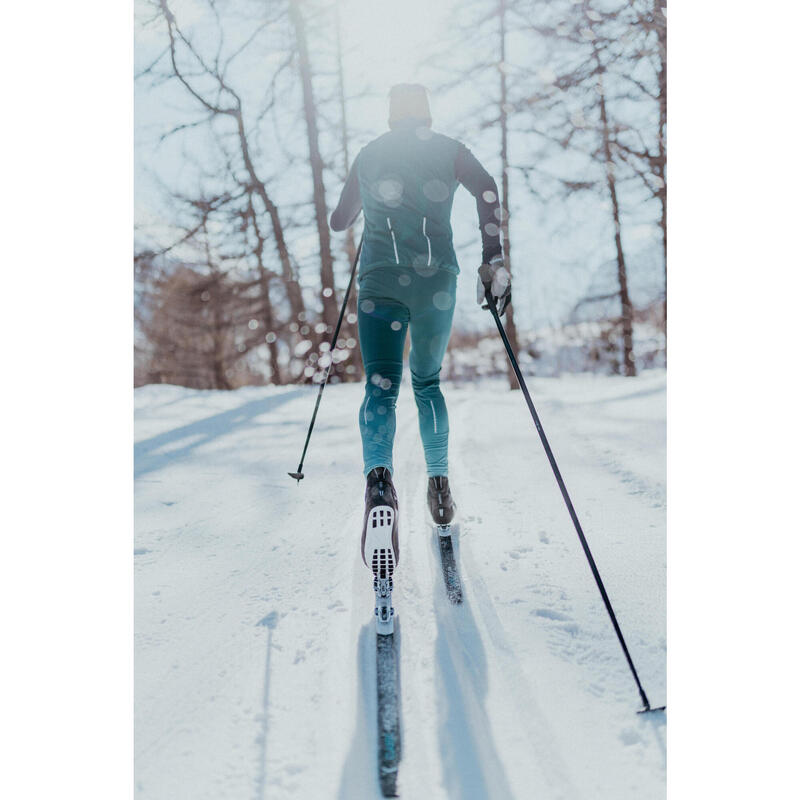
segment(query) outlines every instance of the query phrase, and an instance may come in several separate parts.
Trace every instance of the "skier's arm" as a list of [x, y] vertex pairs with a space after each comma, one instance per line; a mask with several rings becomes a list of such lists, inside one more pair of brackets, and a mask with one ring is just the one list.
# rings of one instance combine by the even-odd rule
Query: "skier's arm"
[[456, 179], [475, 197], [483, 248], [482, 262], [487, 265], [493, 257], [502, 254], [499, 231], [500, 227], [500, 215], [497, 186], [494, 180], [466, 146], [461, 145], [457, 154], [455, 166]]
[[361, 210], [362, 206], [357, 174], [357, 159], [351, 169], [341, 193], [338, 205], [331, 215], [330, 226], [334, 231], [343, 231], [352, 225], [356, 220]]

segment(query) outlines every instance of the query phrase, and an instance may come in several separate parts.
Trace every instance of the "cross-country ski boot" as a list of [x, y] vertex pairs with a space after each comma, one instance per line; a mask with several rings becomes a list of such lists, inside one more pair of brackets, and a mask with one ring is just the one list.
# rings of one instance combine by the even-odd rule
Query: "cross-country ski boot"
[[449, 600], [454, 604], [461, 604], [463, 597], [454, 544], [451, 525], [455, 515], [456, 507], [451, 494], [448, 478], [444, 476], [429, 477], [427, 496], [429, 509], [434, 522], [443, 573], [445, 587]]
[[398, 543], [398, 501], [388, 468], [380, 467], [371, 471], [367, 476], [367, 483], [365, 495], [365, 511], [362, 535], [362, 558], [373, 574], [373, 586], [376, 596], [376, 605], [375, 609], [377, 629], [378, 634], [389, 634], [393, 632], [393, 620], [394, 610], [391, 603], [391, 594], [393, 586], [392, 576], [398, 561], [399, 552]]
[[440, 528], [450, 525], [455, 515], [456, 507], [450, 489], [447, 476], [429, 477], [427, 496], [429, 508], [434, 524]]

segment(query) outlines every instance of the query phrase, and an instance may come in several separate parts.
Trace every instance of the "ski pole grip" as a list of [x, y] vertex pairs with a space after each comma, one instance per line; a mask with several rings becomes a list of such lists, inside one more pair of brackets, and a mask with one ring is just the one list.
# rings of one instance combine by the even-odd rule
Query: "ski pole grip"
[[491, 280], [487, 283], [482, 281], [484, 286], [485, 294], [486, 304], [482, 306], [482, 309], [489, 310], [495, 305], [493, 301], [493, 297], [491, 291]]

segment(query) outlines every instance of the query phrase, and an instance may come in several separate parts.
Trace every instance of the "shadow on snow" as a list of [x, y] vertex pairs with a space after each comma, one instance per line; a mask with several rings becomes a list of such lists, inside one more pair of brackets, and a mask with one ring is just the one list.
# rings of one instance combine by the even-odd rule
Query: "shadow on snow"
[[[437, 695], [439, 699], [439, 728], [440, 750], [448, 798], [464, 800], [502, 800], [513, 797], [491, 733], [491, 728], [485, 705], [488, 688], [487, 662], [484, 647], [466, 595], [460, 605], [454, 606], [443, 595], [435, 604], [438, 633], [435, 646], [437, 669]], [[437, 534], [434, 530], [432, 542], [435, 560], [439, 561]], [[458, 526], [454, 524], [453, 533], [457, 556]]]
[[263, 800], [265, 795], [267, 752], [267, 738], [269, 722], [268, 718], [269, 706], [269, 695], [273, 631], [277, 627], [278, 615], [274, 610], [256, 624], [268, 628], [268, 634], [261, 714], [261, 729], [257, 740], [260, 745], [258, 771], [256, 779], [255, 800]]
[[[162, 468], [172, 461], [179, 460], [192, 453], [194, 449], [213, 440], [224, 436], [251, 423], [253, 419], [266, 412], [273, 411], [292, 399], [305, 394], [304, 389], [298, 389], [275, 396], [270, 396], [247, 402], [240, 406], [173, 429], [134, 444], [134, 474], [136, 478]], [[158, 452], [161, 448], [176, 444], [181, 445], [166, 452]]]

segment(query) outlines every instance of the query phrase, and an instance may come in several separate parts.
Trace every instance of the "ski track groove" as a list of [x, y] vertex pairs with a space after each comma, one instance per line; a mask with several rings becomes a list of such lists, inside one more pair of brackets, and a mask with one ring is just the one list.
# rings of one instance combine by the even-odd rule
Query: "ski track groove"
[[[581, 795], [572, 783], [556, 744], [557, 740], [534, 699], [535, 695], [529, 681], [516, 663], [516, 653], [508, 638], [471, 553], [468, 534], [466, 544], [462, 535], [462, 524], [456, 517], [457, 554], [464, 592], [463, 608], [448, 608], [454, 630], [463, 636], [464, 630], [471, 627], [485, 650], [484, 640], [488, 641], [497, 658], [492, 661], [496, 668], [494, 678], [502, 685], [494, 692], [505, 700], [503, 734], [506, 739], [525, 740], [531, 745], [528, 749], [530, 761], [527, 765], [514, 765], [520, 774], [525, 766], [536, 766], [523, 776], [518, 774], [515, 794], [507, 796], [524, 797], [528, 792], [543, 791], [549, 799], [567, 798], [580, 800]], [[465, 418], [473, 409], [463, 400], [454, 406], [454, 416], [459, 427], [466, 430], [472, 421]], [[468, 459], [458, 457], [458, 447], [454, 447], [459, 470], [475, 477], [475, 470], [470, 468]], [[473, 617], [471, 610], [473, 603], [479, 615], [480, 629]], [[526, 709], [523, 714], [518, 713], [520, 708]]]
[[[435, 585], [427, 569], [423, 569], [418, 561], [421, 551], [420, 530], [412, 523], [408, 511], [413, 505], [416, 489], [409, 476], [426, 474], [416, 423], [416, 407], [412, 411], [407, 401], [402, 410], [412, 414], [414, 424], [401, 425], [395, 453], [402, 456], [402, 467], [396, 470], [401, 529], [400, 536], [401, 560], [396, 573], [396, 604], [409, 621], [405, 649], [401, 656], [401, 681], [404, 688], [402, 727], [406, 737], [399, 773], [398, 788], [400, 794], [409, 797], [442, 797], [445, 778], [442, 764], [431, 759], [431, 754], [437, 752], [438, 737], [429, 721], [432, 709], [437, 707], [435, 656], [429, 647], [435, 636]], [[413, 771], [408, 769], [409, 762], [414, 764]], [[442, 793], [436, 795], [436, 786]]]
[[432, 681], [437, 688], [437, 701], [439, 750], [444, 769], [446, 797], [467, 799], [491, 796], [500, 799], [511, 798], [504, 767], [499, 757], [484, 704], [487, 678], [486, 660], [481, 638], [470, 615], [467, 597], [457, 609], [448, 600], [443, 583], [436, 531], [429, 520], [426, 505], [426, 477], [425, 472], [410, 485], [406, 495], [414, 500], [405, 513], [415, 538], [427, 551], [433, 609], [435, 622], [435, 674]]

